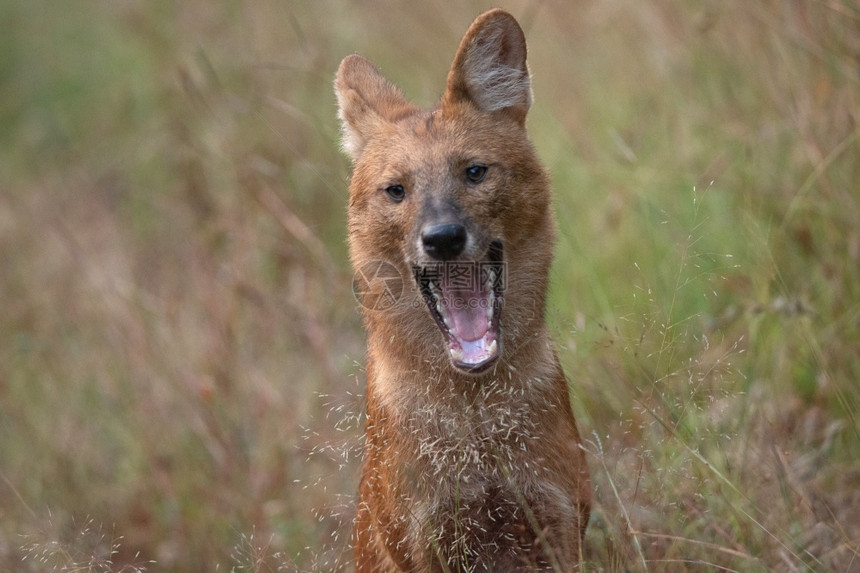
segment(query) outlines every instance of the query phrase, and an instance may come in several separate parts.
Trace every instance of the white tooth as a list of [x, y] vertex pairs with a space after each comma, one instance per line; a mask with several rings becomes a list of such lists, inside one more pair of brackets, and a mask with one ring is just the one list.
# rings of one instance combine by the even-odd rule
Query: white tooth
[[487, 280], [485, 284], [485, 288], [488, 290], [492, 290], [492, 286], [494, 285], [496, 278], [496, 272], [494, 269], [490, 269], [489, 271]]
[[493, 340], [489, 346], [487, 348], [486, 353], [491, 356], [496, 354], [498, 347], [497, 340]]
[[436, 302], [438, 307], [439, 304], [442, 299], [442, 294], [440, 290], [434, 285], [436, 284], [431, 282], [430, 284], [431, 286], [430, 290], [435, 302]]
[[441, 308], [440, 302], [441, 300], [441, 294], [435, 289], [431, 289], [431, 294], [435, 303], [436, 303], [437, 308]]
[[436, 305], [436, 309], [439, 314], [442, 318], [446, 326], [450, 327], [450, 319], [448, 315], [444, 304], [442, 304], [442, 298], [438, 296], [435, 297]]
[[456, 361], [462, 361], [464, 357], [464, 354], [462, 350], [458, 348], [449, 348], [449, 353], [452, 359]]

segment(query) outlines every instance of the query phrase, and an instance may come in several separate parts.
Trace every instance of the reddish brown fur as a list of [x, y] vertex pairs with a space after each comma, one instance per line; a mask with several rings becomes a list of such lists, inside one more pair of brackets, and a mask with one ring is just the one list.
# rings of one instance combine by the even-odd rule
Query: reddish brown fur
[[[568, 386], [544, 325], [545, 295], [555, 233], [548, 179], [527, 137], [524, 120], [531, 101], [523, 33], [511, 15], [496, 9], [479, 17], [462, 39], [440, 105], [429, 113], [413, 106], [363, 58], [349, 55], [342, 63], [335, 79], [346, 148], [355, 163], [349, 202], [349, 245], [355, 269], [373, 260], [394, 264], [404, 279], [403, 295], [396, 305], [383, 310], [363, 309], [368, 334], [366, 447], [354, 536], [357, 571], [493, 570], [575, 569], [590, 508], [590, 479], [569, 401]], [[507, 277], [501, 321], [500, 357], [482, 374], [467, 373], [453, 366], [442, 334], [430, 314], [412, 277], [412, 265], [426, 257], [420, 252], [420, 231], [434, 205], [456, 205], [477, 246], [462, 257], [485, 251], [493, 238], [503, 241]], [[497, 89], [483, 82], [489, 65], [522, 71], [522, 80]], [[485, 180], [473, 188], [463, 185], [462, 170], [477, 161], [490, 166]], [[384, 188], [401, 184], [408, 194], [402, 202], [391, 201]]]

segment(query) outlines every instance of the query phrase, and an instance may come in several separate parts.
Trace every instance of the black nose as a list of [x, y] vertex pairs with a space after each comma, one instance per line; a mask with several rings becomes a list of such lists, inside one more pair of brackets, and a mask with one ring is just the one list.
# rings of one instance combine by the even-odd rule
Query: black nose
[[422, 243], [426, 254], [435, 259], [440, 260], [450, 260], [456, 257], [462, 253], [465, 247], [467, 239], [467, 233], [465, 227], [459, 224], [451, 223], [428, 226], [423, 229], [421, 237]]

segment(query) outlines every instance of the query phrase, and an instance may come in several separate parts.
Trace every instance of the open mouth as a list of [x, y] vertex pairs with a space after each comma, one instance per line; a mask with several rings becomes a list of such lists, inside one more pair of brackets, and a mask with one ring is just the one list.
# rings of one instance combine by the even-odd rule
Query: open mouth
[[501, 340], [499, 326], [505, 281], [502, 242], [493, 240], [483, 261], [450, 261], [434, 263], [413, 267], [415, 278], [430, 312], [446, 340], [451, 361], [456, 368], [469, 372], [477, 373], [487, 369], [499, 357]]

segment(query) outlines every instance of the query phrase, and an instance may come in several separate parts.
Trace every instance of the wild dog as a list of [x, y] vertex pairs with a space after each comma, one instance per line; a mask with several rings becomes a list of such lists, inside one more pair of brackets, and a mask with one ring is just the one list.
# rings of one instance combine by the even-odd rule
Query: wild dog
[[[363, 316], [368, 336], [365, 451], [353, 537], [357, 571], [470, 571], [569, 570], [576, 569], [590, 509], [590, 478], [570, 404], [568, 385], [544, 325], [545, 303], [554, 239], [554, 222], [548, 178], [528, 138], [524, 124], [532, 98], [524, 33], [511, 14], [495, 9], [478, 17], [467, 31], [454, 58], [440, 103], [428, 112], [413, 105], [365, 59], [355, 54], [343, 59], [334, 81], [345, 150], [354, 163], [347, 214], [351, 263], [362, 277]], [[393, 290], [391, 280], [404, 281]]]

